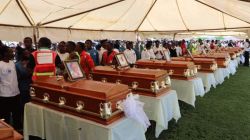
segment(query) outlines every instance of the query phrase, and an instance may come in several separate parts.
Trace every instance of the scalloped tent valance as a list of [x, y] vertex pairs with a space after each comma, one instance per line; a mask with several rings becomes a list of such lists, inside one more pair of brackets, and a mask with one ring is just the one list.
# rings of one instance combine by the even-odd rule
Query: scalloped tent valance
[[42, 36], [49, 36], [53, 41], [66, 40], [76, 40], [89, 38], [92, 39], [101, 39], [105, 38], [120, 39], [135, 40], [137, 34], [166, 34], [170, 33], [219, 30], [232, 30], [239, 29], [244, 30], [250, 28], [250, 3], [237, 0], [70, 0], [72, 1], [64, 0], [0, 0], [0, 29], [4, 34], [0, 35], [1, 39], [19, 40], [25, 36], [31, 36], [35, 33], [37, 37]]

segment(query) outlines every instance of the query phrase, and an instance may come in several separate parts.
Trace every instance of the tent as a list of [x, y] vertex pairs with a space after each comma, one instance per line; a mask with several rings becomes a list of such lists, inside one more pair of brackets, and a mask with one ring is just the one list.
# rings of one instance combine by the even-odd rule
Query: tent
[[146, 37], [155, 34], [161, 35], [172, 34], [183, 32], [210, 31], [217, 30], [240, 30], [244, 31], [250, 27], [250, 13], [249, 11], [250, 3], [236, 0], [151, 0], [67, 0], [0, 0], [0, 39], [21, 41], [26, 36], [34, 36], [38, 38], [42, 36], [46, 36], [50, 38], [54, 41], [67, 40], [98, 39], [110, 38], [117, 39], [136, 40], [138, 35]]

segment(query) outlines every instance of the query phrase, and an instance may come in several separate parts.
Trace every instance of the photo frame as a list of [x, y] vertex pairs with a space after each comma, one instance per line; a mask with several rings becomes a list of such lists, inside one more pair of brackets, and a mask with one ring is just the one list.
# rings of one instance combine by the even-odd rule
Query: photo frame
[[206, 55], [207, 54], [205, 49], [203, 47], [202, 49], [202, 54]]
[[73, 81], [75, 81], [79, 79], [83, 79], [87, 77], [86, 76], [81, 67], [78, 60], [70, 60], [68, 61], [64, 61], [64, 63], [68, 76], [68, 80]]
[[193, 60], [194, 59], [192, 53], [188, 50], [187, 49], [188, 54], [191, 58]]
[[129, 67], [129, 64], [124, 54], [123, 53], [119, 53], [115, 55], [115, 58], [117, 62], [119, 67], [122, 68]]
[[169, 52], [168, 54], [168, 50], [164, 50], [163, 53], [164, 57], [166, 60], [167, 61], [171, 61], [171, 58]]

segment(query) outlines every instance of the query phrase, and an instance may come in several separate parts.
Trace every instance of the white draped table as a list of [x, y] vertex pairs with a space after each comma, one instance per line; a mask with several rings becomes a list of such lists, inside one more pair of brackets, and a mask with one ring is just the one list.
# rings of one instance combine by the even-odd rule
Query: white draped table
[[224, 78], [223, 71], [221, 68], [219, 68], [214, 72], [214, 76], [216, 81], [216, 85], [221, 84], [224, 82]]
[[171, 88], [177, 91], [178, 100], [184, 101], [185, 102], [193, 106], [195, 106], [196, 95], [197, 96], [204, 96], [205, 92], [204, 90], [204, 86], [201, 78], [198, 77], [191, 80], [181, 80], [171, 79]]
[[39, 137], [43, 139], [50, 140], [146, 140], [145, 135], [146, 130], [141, 124], [134, 120], [125, 117], [111, 124], [106, 126], [84, 119], [71, 115], [60, 112], [44, 107], [30, 103], [25, 105], [24, 122], [24, 136], [25, 140], [28, 140], [28, 135]]
[[140, 101], [144, 102], [145, 103], [144, 108], [145, 113], [146, 113], [150, 120], [152, 120], [156, 121], [156, 125], [155, 136], [158, 137], [162, 131], [167, 129], [168, 127], [168, 122], [173, 119], [174, 119], [177, 121], [181, 116], [178, 101], [177, 95], [175, 90], [171, 90], [166, 93], [161, 95], [158, 97], [154, 97], [144, 96], [140, 95]]
[[214, 73], [210, 73], [198, 72], [197, 76], [201, 78], [204, 86], [205, 87], [205, 91], [206, 93], [209, 92], [211, 87], [214, 86], [212, 87], [216, 88], [216, 82], [215, 78]]
[[238, 58], [239, 60], [238, 56], [236, 59], [232, 60], [236, 68], [238, 68], [239, 63]]
[[241, 55], [239, 57], [238, 55], [236, 59], [238, 63], [238, 65], [239, 65], [241, 61]]
[[[238, 63], [236, 62], [235, 64], [235, 61], [233, 60], [231, 60], [228, 67], [230, 74], [234, 75], [236, 73], [237, 64], [236, 63]], [[236, 60], [236, 61], [238, 61]]]
[[222, 70], [223, 75], [224, 79], [227, 78], [229, 79], [230, 75], [230, 70], [229, 66], [226, 68], [218, 68]]

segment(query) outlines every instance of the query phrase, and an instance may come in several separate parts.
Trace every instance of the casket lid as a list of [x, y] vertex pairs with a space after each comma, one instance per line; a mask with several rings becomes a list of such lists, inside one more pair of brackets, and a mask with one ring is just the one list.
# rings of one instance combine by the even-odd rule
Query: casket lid
[[0, 139], [3, 140], [1, 139], [6, 139], [12, 137], [13, 137], [14, 133], [14, 129], [4, 122], [0, 120]]
[[94, 70], [94, 73], [111, 74], [117, 74], [129, 77], [130, 76], [136, 77], [140, 77], [152, 79], [157, 79], [158, 77], [162, 77], [168, 75], [167, 71], [158, 69], [147, 69], [135, 68], [131, 68], [126, 70], [122, 70], [120, 71], [116, 70], [109, 66], [96, 66]]
[[101, 99], [105, 100], [107, 99], [111, 99], [117, 97], [118, 97], [122, 94], [130, 92], [129, 91], [129, 89], [127, 85], [119, 84], [107, 83], [89, 80], [80, 80], [73, 82], [67, 82], [63, 79], [62, 79], [58, 81], [56, 78], [57, 77], [39, 77], [32, 85], [33, 87], [37, 86], [47, 88], [53, 89], [57, 91], [61, 91], [71, 93], [69, 94], [74, 94], [79, 95], [79, 94], [83, 95], [87, 97]]
[[175, 57], [171, 59], [174, 61], [193, 61], [195, 63], [199, 63], [212, 64], [216, 63], [215, 59], [211, 58], [194, 58], [192, 59], [189, 57], [184, 58], [186, 57]]
[[230, 55], [228, 53], [224, 54], [223, 53], [217, 54], [219, 53], [213, 53], [215, 54], [205, 55], [194, 55], [195, 58], [211, 58], [218, 59], [222, 59], [227, 60], [225, 59], [230, 58]]
[[156, 65], [154, 64], [159, 65], [173, 67], [185, 67], [190, 68], [188, 67], [193, 67], [195, 66], [193, 62], [181, 61], [173, 61], [157, 60], [139, 60], [135, 63], [138, 64], [139, 64]]

